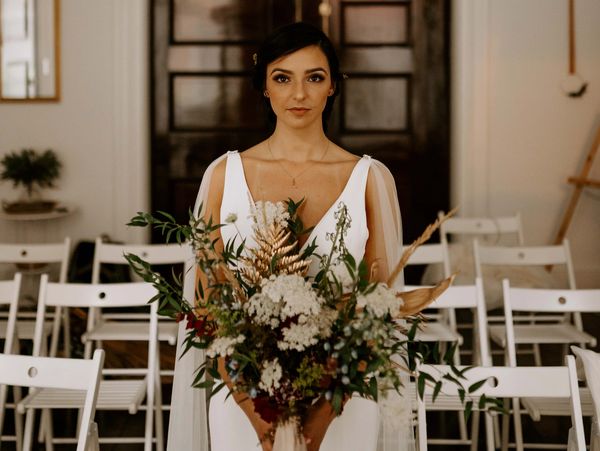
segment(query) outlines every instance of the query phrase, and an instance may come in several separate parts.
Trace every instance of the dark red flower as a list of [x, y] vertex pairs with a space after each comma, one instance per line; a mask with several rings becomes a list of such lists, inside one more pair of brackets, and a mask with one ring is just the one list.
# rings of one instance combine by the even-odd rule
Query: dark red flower
[[262, 396], [252, 399], [254, 406], [255, 410], [266, 423], [272, 423], [276, 421], [280, 415], [281, 411], [278, 405], [274, 403], [267, 397]]

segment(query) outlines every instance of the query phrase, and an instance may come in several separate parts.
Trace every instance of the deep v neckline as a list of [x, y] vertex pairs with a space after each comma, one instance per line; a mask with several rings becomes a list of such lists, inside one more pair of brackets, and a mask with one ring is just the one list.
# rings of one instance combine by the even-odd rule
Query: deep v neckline
[[[312, 239], [314, 240], [313, 236], [319, 227], [323, 222], [331, 213], [333, 209], [337, 206], [347, 190], [348, 190], [360, 164], [368, 156], [365, 155], [359, 159], [354, 166], [349, 177], [344, 186], [341, 192], [325, 213], [316, 224], [311, 231], [307, 239], [300, 248], [300, 252], [304, 251], [305, 247], [308, 246]], [[247, 182], [244, 165], [241, 156], [238, 151], [233, 152], [236, 154], [239, 160], [241, 177], [244, 186], [253, 205], [257, 203], [256, 202]]]

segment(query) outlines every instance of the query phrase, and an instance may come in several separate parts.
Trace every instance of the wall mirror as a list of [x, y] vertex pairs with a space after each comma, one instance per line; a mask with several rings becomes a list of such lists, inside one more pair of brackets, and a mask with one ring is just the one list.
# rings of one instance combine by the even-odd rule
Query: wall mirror
[[60, 54], [59, 50], [60, 34], [59, 24], [60, 10], [60, 0], [0, 0], [0, 101], [58, 101], [60, 97]]

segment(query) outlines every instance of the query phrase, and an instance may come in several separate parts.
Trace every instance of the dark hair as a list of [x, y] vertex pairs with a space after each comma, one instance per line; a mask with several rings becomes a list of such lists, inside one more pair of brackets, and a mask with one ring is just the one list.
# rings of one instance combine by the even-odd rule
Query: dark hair
[[265, 88], [267, 65], [284, 56], [306, 47], [316, 45], [322, 50], [328, 60], [334, 91], [332, 95], [328, 97], [322, 116], [323, 126], [325, 130], [333, 108], [334, 102], [341, 89], [341, 81], [343, 77], [340, 71], [338, 58], [332, 43], [326, 35], [318, 28], [310, 24], [302, 22], [296, 22], [279, 28], [269, 35], [261, 45], [254, 58], [254, 69], [252, 75], [253, 87], [260, 92], [266, 109], [269, 122], [274, 125], [276, 121], [276, 117], [271, 107], [269, 99], [262, 96]]

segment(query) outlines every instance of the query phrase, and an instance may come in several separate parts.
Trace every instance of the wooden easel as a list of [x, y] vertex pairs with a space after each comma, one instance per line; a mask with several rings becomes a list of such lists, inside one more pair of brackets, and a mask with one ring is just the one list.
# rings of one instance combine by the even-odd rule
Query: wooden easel
[[578, 176], [568, 178], [568, 183], [574, 184], [575, 188], [572, 195], [557, 235], [554, 244], [560, 244], [565, 237], [574, 213], [575, 209], [584, 187], [600, 188], [600, 180], [588, 178], [591, 170], [593, 162], [599, 147], [600, 147], [600, 127], [599, 125], [596, 131], [596, 135], [591, 148], [584, 163], [582, 170]]

